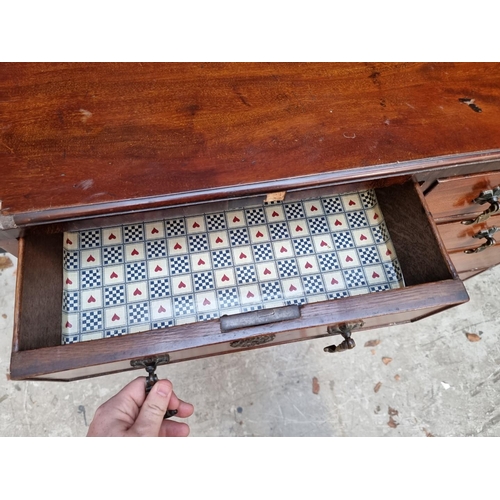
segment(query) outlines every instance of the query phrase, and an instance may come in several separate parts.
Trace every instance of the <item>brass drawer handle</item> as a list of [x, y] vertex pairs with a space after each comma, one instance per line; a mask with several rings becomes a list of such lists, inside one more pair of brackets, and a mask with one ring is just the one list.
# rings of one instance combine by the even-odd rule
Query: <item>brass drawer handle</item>
[[332, 353], [337, 352], [341, 352], [352, 349], [356, 346], [355, 342], [351, 335], [352, 330], [359, 328], [363, 326], [364, 326], [364, 322], [362, 321], [352, 324], [341, 324], [335, 327], [330, 325], [327, 329], [328, 334], [332, 335], [335, 334], [341, 334], [345, 340], [337, 346], [333, 345], [325, 347], [324, 352]]
[[469, 249], [464, 251], [464, 253], [469, 254], [473, 254], [478, 253], [483, 251], [487, 248], [496, 244], [496, 240], [491, 236], [495, 233], [500, 229], [496, 227], [491, 227], [493, 228], [482, 230], [472, 237], [480, 239], [484, 237], [487, 241], [480, 246], [474, 249]]
[[499, 199], [500, 195], [500, 186], [498, 186], [491, 190], [487, 190], [482, 192], [478, 197], [473, 200], [473, 203], [476, 203], [482, 205], [486, 203], [490, 203], [490, 207], [487, 209], [475, 219], [471, 220], [462, 221], [462, 224], [466, 225], [470, 225], [482, 222], [488, 219], [490, 215], [499, 211], [500, 209]]

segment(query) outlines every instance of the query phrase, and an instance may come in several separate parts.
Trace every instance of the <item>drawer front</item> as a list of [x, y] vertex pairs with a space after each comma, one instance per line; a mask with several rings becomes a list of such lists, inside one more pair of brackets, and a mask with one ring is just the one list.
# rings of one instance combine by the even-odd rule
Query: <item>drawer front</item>
[[436, 220], [464, 216], [463, 219], [470, 219], [472, 215], [479, 214], [489, 207], [489, 203], [481, 205], [472, 202], [484, 191], [492, 189], [500, 185], [500, 172], [489, 172], [479, 174], [448, 178], [438, 180], [435, 186], [426, 194], [426, 198], [429, 209]]
[[300, 305], [300, 318], [223, 332], [220, 321], [216, 319], [116, 337], [64, 345], [60, 345], [61, 333], [62, 234], [49, 230], [42, 234], [43, 228], [21, 239], [19, 264], [20, 270], [16, 295], [16, 322], [10, 375], [13, 380], [34, 378], [60, 380], [68, 380], [130, 369], [130, 360], [168, 353], [174, 362], [244, 349], [252, 346], [233, 347], [230, 343], [263, 335], [276, 335], [267, 345], [325, 336], [328, 325], [364, 321], [366, 329], [397, 323], [412, 321], [468, 300], [468, 296], [449, 259], [434, 222], [429, 216], [425, 201], [418, 187], [411, 182], [377, 189], [376, 194], [401, 267], [406, 287]]
[[[473, 249], [478, 247], [486, 241], [484, 238], [474, 238], [478, 233], [495, 227], [500, 228], [500, 216], [494, 216], [481, 223], [469, 225], [463, 225], [460, 221], [447, 223], [438, 225], [439, 232], [447, 249], [450, 251], [465, 249]], [[497, 233], [497, 237], [500, 238], [500, 233]], [[491, 235], [495, 238], [495, 234]]]
[[451, 252], [450, 257], [458, 273], [462, 273], [470, 271], [485, 269], [496, 265], [500, 263], [500, 245], [496, 245], [490, 247], [479, 253], [469, 254], [464, 253], [464, 251]]

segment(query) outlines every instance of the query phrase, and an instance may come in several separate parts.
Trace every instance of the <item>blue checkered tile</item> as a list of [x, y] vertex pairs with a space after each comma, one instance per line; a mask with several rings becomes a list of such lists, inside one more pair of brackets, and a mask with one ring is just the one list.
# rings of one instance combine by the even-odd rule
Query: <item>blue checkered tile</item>
[[214, 231], [219, 230], [226, 229], [226, 222], [224, 213], [218, 213], [216, 214], [207, 214], [205, 217], [208, 231]]
[[353, 268], [355, 269], [344, 270], [343, 272], [345, 281], [347, 285], [347, 288], [353, 288], [367, 285], [363, 271], [361, 268]]
[[316, 218], [312, 218], [308, 219], [308, 223], [311, 234], [321, 234], [329, 232], [329, 228], [328, 223], [325, 217], [314, 217]]
[[314, 253], [314, 248], [312, 243], [311, 238], [307, 237], [308, 238], [300, 238], [292, 240], [293, 245], [296, 255], [299, 256], [306, 255]]
[[126, 281], [129, 282], [138, 281], [147, 279], [146, 267], [146, 263], [142, 261], [141, 262], [137, 262], [126, 264]]
[[223, 309], [231, 308], [239, 305], [239, 301], [237, 287], [221, 289], [220, 288], [217, 292], [218, 303], [220, 308]]
[[246, 266], [236, 267], [236, 277], [238, 284], [243, 284], [252, 283], [257, 281], [257, 277], [255, 267], [252, 265]]
[[122, 328], [120, 328], [108, 330], [105, 331], [105, 337], [107, 338], [120, 336], [124, 335], [128, 333], [126, 327]]
[[198, 314], [198, 321], [207, 321], [219, 318], [219, 313], [217, 312], [212, 312], [208, 313]]
[[287, 224], [284, 222], [280, 222], [282, 223], [269, 224], [269, 232], [272, 240], [278, 240], [290, 238], [290, 234], [289, 233]]
[[343, 290], [344, 291], [332, 292], [327, 294], [327, 298], [335, 300], [336, 299], [340, 299], [345, 298], [349, 296], [349, 294], [347, 291]]
[[225, 267], [232, 266], [232, 260], [231, 251], [227, 249], [222, 250], [212, 251], [212, 260], [214, 268], [220, 268]]
[[86, 269], [80, 272], [80, 286], [82, 289], [98, 287], [102, 286], [102, 277], [100, 268]]
[[393, 261], [389, 263], [384, 263], [384, 267], [387, 277], [387, 279], [391, 282], [396, 282], [401, 280], [402, 278], [402, 274], [400, 266], [398, 261], [396, 260]]
[[81, 331], [84, 332], [95, 331], [103, 329], [103, 314], [102, 310], [95, 310], [91, 311], [81, 312]]
[[362, 265], [366, 265], [380, 262], [379, 254], [377, 250], [376, 246], [372, 246], [368, 247], [362, 247], [357, 249], [360, 261]]
[[136, 224], [132, 225], [124, 226], [124, 243], [142, 241], [144, 240], [144, 235], [143, 224]]
[[117, 305], [125, 303], [125, 289], [124, 285], [115, 285], [117, 286], [104, 287], [104, 306], [110, 306]]
[[335, 214], [343, 212], [343, 208], [340, 197], [330, 197], [322, 199], [323, 209], [324, 207], [325, 214]]
[[157, 321], [152, 323], [152, 329], [163, 329], [168, 328], [175, 325], [173, 319], [167, 319], [169, 320]]
[[195, 291], [208, 290], [215, 288], [214, 277], [212, 271], [205, 272], [193, 273], [193, 282]]
[[386, 226], [385, 222], [382, 222], [380, 225], [376, 226], [372, 226], [371, 229], [374, 239], [374, 240], [377, 244], [385, 242], [389, 240], [389, 233]]
[[69, 270], [75, 270], [79, 269], [79, 252], [77, 251], [72, 252], [72, 251], [63, 250], [63, 265], [64, 269]]
[[190, 235], [188, 238], [189, 251], [192, 253], [208, 250], [209, 248], [208, 236], [204, 233], [200, 234]]
[[338, 261], [337, 256], [334, 252], [328, 253], [318, 254], [319, 267], [322, 272], [326, 272], [341, 269]]
[[353, 229], [359, 228], [366, 227], [368, 226], [368, 222], [364, 211], [355, 211], [351, 212], [347, 212], [347, 218], [350, 228]]
[[162, 279], [158, 279], [149, 281], [149, 286], [150, 298], [153, 299], [159, 298], [166, 297], [170, 295], [170, 284], [168, 278], [164, 278]]
[[79, 292], [73, 292], [63, 291], [63, 311], [68, 312], [77, 312], [79, 309]]
[[195, 312], [194, 296], [191, 294], [187, 295], [179, 296], [174, 297], [173, 301], [174, 309], [174, 316], [179, 317], [194, 314]]
[[267, 243], [261, 244], [253, 245], [253, 251], [256, 262], [268, 261], [274, 259], [274, 256], [271, 245], [272, 244]]
[[291, 277], [299, 275], [298, 267], [295, 259], [286, 259], [277, 261], [278, 273], [280, 278], [284, 278]]
[[323, 281], [321, 275], [317, 274], [319, 275], [314, 275], [304, 276], [301, 278], [303, 283], [304, 291], [305, 289], [307, 295], [312, 295], [325, 292]]
[[341, 232], [336, 232], [332, 234], [335, 246], [337, 250], [345, 249], [349, 248], [353, 248], [355, 245], [350, 231], [345, 231]]
[[298, 297], [300, 298], [289, 299], [285, 301], [285, 304], [288, 305], [302, 305], [307, 303], [306, 299], [303, 297]]
[[269, 301], [278, 300], [283, 298], [283, 293], [281, 287], [280, 281], [273, 281], [271, 282], [260, 283], [261, 294], [265, 301]]
[[229, 231], [230, 243], [231, 246], [238, 246], [246, 244], [249, 244], [249, 239], [248, 230], [245, 228], [240, 228], [238, 229], [234, 229]]
[[80, 232], [80, 248], [82, 249], [95, 248], [101, 246], [101, 234], [100, 230], [92, 230], [90, 231], [84, 231]]
[[376, 198], [375, 193], [372, 189], [367, 191], [361, 192], [361, 199], [363, 206], [365, 209], [369, 209], [376, 205]]
[[175, 219], [170, 219], [165, 221], [165, 229], [167, 237], [171, 237], [184, 235], [186, 234], [185, 223], [184, 218], [179, 218]]
[[388, 290], [390, 289], [390, 286], [387, 284], [380, 284], [382, 285], [378, 285], [370, 286], [370, 292], [376, 292]]
[[139, 302], [141, 303], [128, 304], [127, 308], [128, 318], [129, 325], [142, 323], [149, 322], [149, 317], [150, 313], [149, 310], [149, 302]]
[[146, 245], [147, 257], [148, 259], [152, 259], [161, 257], [165, 257], [167, 254], [166, 240], [160, 239], [158, 240], [151, 240], [147, 241]]
[[123, 250], [123, 246], [112, 246], [108, 247], [103, 247], [103, 265], [106, 265], [122, 263], [124, 262]]
[[248, 209], [245, 211], [246, 215], [247, 223], [250, 226], [260, 224], [265, 224], [266, 222], [264, 211], [262, 208], [255, 208], [253, 209]]
[[189, 255], [181, 255], [183, 256], [170, 257], [169, 261], [170, 263], [170, 273], [173, 277], [173, 275], [185, 274], [190, 272], [190, 266]]
[[297, 202], [293, 203], [288, 203], [284, 205], [286, 218], [289, 220], [305, 218], [305, 213], [301, 202]]

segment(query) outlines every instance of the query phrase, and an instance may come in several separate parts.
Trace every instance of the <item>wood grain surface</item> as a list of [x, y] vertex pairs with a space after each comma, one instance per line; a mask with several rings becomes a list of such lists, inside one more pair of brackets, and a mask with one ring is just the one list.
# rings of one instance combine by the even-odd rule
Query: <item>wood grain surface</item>
[[[500, 64], [452, 63], [401, 63], [337, 64], [281, 63], [166, 64], [6, 63], [0, 65], [0, 218], [4, 216], [4, 224], [28, 225], [40, 222], [224, 198], [317, 183], [380, 177], [452, 164], [474, 158], [500, 158]], [[474, 107], [459, 99], [474, 99]], [[429, 160], [451, 154], [448, 159]]]

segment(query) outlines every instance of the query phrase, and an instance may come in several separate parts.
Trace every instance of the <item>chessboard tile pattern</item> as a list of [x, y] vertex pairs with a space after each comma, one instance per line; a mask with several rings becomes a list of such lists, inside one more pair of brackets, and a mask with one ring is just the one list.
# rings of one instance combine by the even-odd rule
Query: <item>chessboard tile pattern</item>
[[62, 344], [109, 337], [215, 319], [223, 315], [294, 304], [303, 304], [404, 287], [400, 266], [374, 192], [374, 190], [289, 202], [275, 202], [225, 211], [64, 234], [64, 264]]

